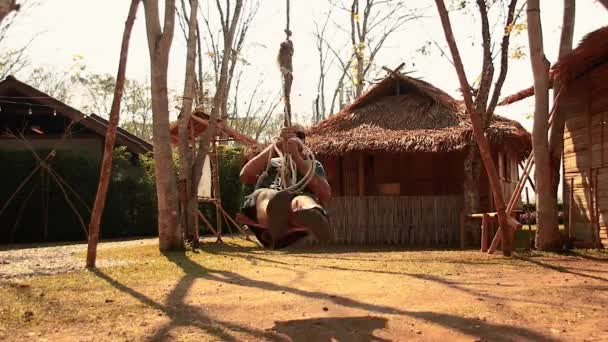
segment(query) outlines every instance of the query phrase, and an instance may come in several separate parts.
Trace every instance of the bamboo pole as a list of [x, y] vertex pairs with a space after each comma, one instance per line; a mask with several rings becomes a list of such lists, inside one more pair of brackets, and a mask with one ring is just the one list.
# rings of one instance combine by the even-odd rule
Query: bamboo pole
[[[527, 207], [526, 211], [529, 215], [530, 211], [530, 207], [529, 192], [528, 188], [525, 188], [526, 200]], [[529, 221], [528, 225], [528, 229], [530, 230], [532, 229], [531, 224]]]
[[104, 151], [100, 173], [100, 177], [94, 205], [89, 224], [88, 243], [86, 263], [86, 268], [94, 268], [96, 262], [97, 246], [99, 238], [101, 219], [104, 209], [111, 173], [113, 149], [116, 138], [116, 132], [118, 127], [121, 101], [122, 100], [124, 88], [130, 37], [140, 0], [132, 0], [125, 25], [123, 34], [117, 75], [109, 122], [105, 138]]

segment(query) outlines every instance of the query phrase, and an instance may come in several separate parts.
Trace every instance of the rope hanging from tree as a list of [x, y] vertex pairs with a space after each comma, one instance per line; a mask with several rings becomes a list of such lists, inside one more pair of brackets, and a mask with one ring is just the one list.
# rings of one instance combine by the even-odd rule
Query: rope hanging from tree
[[[305, 176], [299, 181], [297, 181], [297, 168], [292, 158], [287, 151], [287, 141], [282, 141], [282, 152], [278, 145], [280, 140], [276, 137], [273, 141], [273, 147], [280, 159], [280, 171], [276, 177], [281, 177], [281, 189], [298, 192], [304, 189], [308, 184], [314, 175], [315, 156], [309, 148], [300, 140], [297, 140], [303, 152], [304, 158], [309, 161], [311, 166]], [[292, 32], [290, 29], [290, 0], [286, 0], [286, 27], [284, 31], [286, 35], [285, 41], [281, 43], [277, 60], [282, 76], [282, 81], [284, 105], [284, 128], [292, 127], [292, 116], [290, 96], [293, 79], [293, 62], [294, 46], [291, 40]], [[270, 165], [270, 158], [268, 162]]]

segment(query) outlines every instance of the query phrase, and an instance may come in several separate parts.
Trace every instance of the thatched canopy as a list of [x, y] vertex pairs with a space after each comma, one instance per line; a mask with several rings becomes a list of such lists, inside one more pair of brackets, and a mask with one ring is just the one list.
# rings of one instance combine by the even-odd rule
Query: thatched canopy
[[[306, 142], [318, 155], [339, 155], [350, 152], [451, 152], [464, 150], [472, 134], [472, 127], [469, 117], [465, 112], [463, 104], [441, 90], [424, 81], [403, 75], [391, 75], [375, 86], [353, 103], [334, 116], [328, 118], [309, 130]], [[523, 157], [531, 150], [531, 135], [517, 122], [500, 117], [495, 115], [487, 132], [490, 142], [495, 145], [509, 145]]]
[[[203, 109], [195, 109], [192, 114], [189, 124], [190, 138], [192, 139], [201, 135], [202, 135], [207, 128], [209, 124], [210, 117], [201, 110]], [[227, 140], [234, 141], [246, 145], [253, 145], [257, 143], [255, 139], [248, 137], [225, 125], [222, 120], [218, 119], [216, 129], [217, 135], [227, 137]], [[170, 125], [171, 137], [171, 143], [175, 146], [178, 142], [178, 122], [176, 121]]]
[[[608, 26], [606, 26], [590, 33], [584, 37], [578, 47], [569, 54], [560, 59], [551, 69], [551, 83], [556, 78], [560, 80], [561, 84], [567, 84], [575, 79], [584, 75], [601, 65], [608, 62]], [[498, 105], [505, 105], [514, 103], [534, 95], [534, 87], [529, 87], [505, 98]]]

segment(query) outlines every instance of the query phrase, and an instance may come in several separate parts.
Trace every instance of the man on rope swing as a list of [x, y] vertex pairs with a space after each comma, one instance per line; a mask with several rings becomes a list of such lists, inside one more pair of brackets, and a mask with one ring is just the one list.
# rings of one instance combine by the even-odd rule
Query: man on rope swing
[[[271, 144], [247, 163], [242, 169], [240, 175], [241, 182], [248, 184], [256, 184], [253, 193], [246, 197], [241, 210], [243, 214], [260, 225], [268, 228], [270, 234], [255, 234], [264, 246], [275, 248], [283, 248], [295, 242], [310, 232], [320, 241], [328, 241], [331, 237], [327, 213], [323, 208], [328, 202], [331, 196], [331, 189], [325, 177], [325, 170], [319, 161], [314, 161], [314, 173], [304, 190], [295, 193], [289, 190], [281, 190], [287, 186], [282, 185], [281, 168], [282, 158], [275, 156], [274, 144]], [[297, 180], [300, 181], [310, 170], [311, 162], [302, 155], [303, 150], [301, 144], [305, 139], [304, 127], [295, 124], [290, 127], [283, 128], [279, 142], [275, 145], [280, 149], [284, 146], [283, 142], [287, 141], [287, 149], [297, 169]], [[289, 231], [293, 227], [303, 228], [307, 231]]]

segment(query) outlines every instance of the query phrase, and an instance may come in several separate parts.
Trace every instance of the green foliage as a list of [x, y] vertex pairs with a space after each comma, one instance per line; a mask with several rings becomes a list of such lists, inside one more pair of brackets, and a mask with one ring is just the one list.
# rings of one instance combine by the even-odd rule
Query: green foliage
[[[244, 159], [244, 151], [242, 147], [218, 146], [218, 155], [220, 178], [220, 192], [222, 204], [226, 212], [233, 217], [239, 211], [244, 199], [244, 188], [240, 181], [239, 176]], [[203, 213], [211, 220], [211, 223], [215, 225], [216, 220], [215, 209], [213, 205], [209, 204], [203, 204], [200, 208]]]
[[[18, 242], [84, 240], [86, 236], [77, 217], [66, 201], [65, 196], [55, 180], [46, 172], [37, 172], [17, 195], [0, 217], [0, 242], [14, 241]], [[123, 150], [116, 150], [114, 157], [113, 170], [106, 201], [101, 230], [102, 238], [139, 235], [151, 235], [156, 233], [156, 206], [154, 182], [147, 172], [146, 163], [139, 165], [133, 156]], [[66, 150], [59, 150], [56, 155], [49, 163], [51, 167], [66, 183], [63, 187], [86, 225], [88, 225], [90, 213], [87, 207], [92, 208], [97, 189], [99, 176], [100, 160], [94, 159], [87, 155]], [[0, 151], [0, 163], [3, 167], [0, 172], [0, 207], [4, 205], [20, 184], [38, 165], [29, 151]], [[48, 154], [48, 150], [38, 150], [42, 158]], [[45, 220], [47, 228], [45, 233]], [[74, 194], [68, 187], [74, 190]]]

